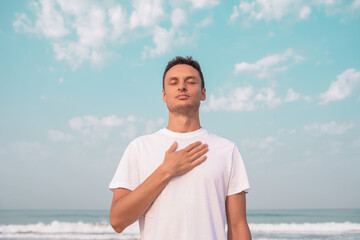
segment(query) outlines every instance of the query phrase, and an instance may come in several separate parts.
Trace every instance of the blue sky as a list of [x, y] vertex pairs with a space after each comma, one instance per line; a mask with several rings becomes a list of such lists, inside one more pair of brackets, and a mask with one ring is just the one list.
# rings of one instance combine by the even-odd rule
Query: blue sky
[[1, 113], [0, 136], [0, 208], [104, 209], [109, 208], [112, 195], [107, 188], [125, 148], [134, 137], [155, 131], [167, 125], [167, 109], [161, 98], [163, 70], [167, 62], [176, 55], [193, 56], [202, 65], [208, 97], [201, 107], [201, 125], [209, 131], [227, 138], [237, 144], [244, 159], [252, 189], [248, 195], [248, 208], [360, 208], [359, 174], [360, 164], [360, 46], [360, 1], [319, 0], [269, 1], [172, 0], [94, 1], [45, 0], [41, 1], [0, 1], [0, 16], [0, 107]]

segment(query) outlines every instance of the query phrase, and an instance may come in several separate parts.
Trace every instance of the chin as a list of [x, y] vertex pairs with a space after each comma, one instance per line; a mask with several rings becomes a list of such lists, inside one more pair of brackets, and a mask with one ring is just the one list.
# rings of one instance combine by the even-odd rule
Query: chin
[[187, 115], [191, 113], [195, 112], [199, 110], [200, 104], [179, 104], [175, 106], [168, 106], [168, 110], [174, 114], [183, 115]]

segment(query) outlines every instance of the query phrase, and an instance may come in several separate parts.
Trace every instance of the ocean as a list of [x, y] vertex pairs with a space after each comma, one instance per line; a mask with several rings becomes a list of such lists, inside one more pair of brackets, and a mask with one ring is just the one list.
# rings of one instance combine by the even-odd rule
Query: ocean
[[[0, 239], [34, 239], [38, 240], [63, 239], [73, 240], [78, 239], [106, 239], [133, 240], [140, 239], [138, 225], [139, 224], [135, 223], [127, 228], [123, 233], [119, 234], [115, 233], [109, 224], [108, 210], [0, 210]], [[250, 209], [247, 216], [253, 239], [263, 240], [288, 239], [294, 240], [303, 239], [326, 239], [333, 240], [344, 239], [348, 240], [353, 239], [360, 239], [360, 209], [319, 209], [297, 210], [252, 210]]]

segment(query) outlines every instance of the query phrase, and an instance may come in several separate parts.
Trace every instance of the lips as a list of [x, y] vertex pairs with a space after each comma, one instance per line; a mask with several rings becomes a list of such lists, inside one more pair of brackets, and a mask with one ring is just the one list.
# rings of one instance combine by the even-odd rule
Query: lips
[[189, 98], [189, 95], [184, 94], [180, 94], [175, 97], [178, 99], [185, 99]]

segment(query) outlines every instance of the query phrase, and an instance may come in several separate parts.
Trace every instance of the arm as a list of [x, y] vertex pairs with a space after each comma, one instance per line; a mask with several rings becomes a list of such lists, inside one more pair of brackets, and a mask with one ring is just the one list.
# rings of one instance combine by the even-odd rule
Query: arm
[[245, 192], [241, 192], [233, 195], [228, 196], [226, 200], [226, 210], [228, 229], [228, 240], [251, 240], [251, 234], [248, 225], [246, 217], [246, 199]]
[[176, 142], [173, 144], [166, 153], [163, 163], [142, 183], [133, 191], [123, 188], [119, 188], [114, 191], [113, 199], [110, 211], [110, 222], [115, 231], [120, 233], [128, 226], [134, 222], [142, 216], [165, 187], [170, 179], [183, 174], [189, 171], [206, 160], [206, 156], [204, 155], [208, 150], [207, 144], [203, 144], [200, 142], [196, 142], [179, 151], [175, 151], [177, 146]]

